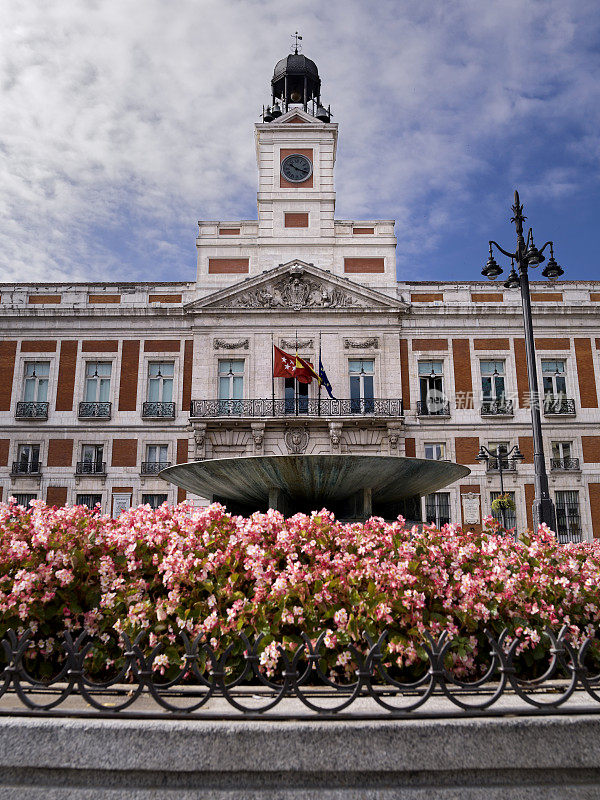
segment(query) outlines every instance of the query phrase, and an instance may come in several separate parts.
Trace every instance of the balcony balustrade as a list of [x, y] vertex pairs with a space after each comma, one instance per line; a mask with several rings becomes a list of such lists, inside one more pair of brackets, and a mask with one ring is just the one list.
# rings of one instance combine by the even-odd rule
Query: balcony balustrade
[[142, 412], [142, 417], [147, 418], [173, 419], [175, 416], [175, 402], [162, 402], [148, 401], [143, 403]]
[[481, 416], [512, 416], [514, 413], [513, 400], [489, 400], [482, 402], [481, 411]]
[[12, 463], [11, 476], [39, 476], [41, 473], [40, 465], [38, 461], [27, 462], [16, 461]]
[[156, 475], [163, 469], [170, 466], [172, 462], [168, 461], [146, 461], [141, 463], [141, 475], [147, 476]]
[[543, 399], [543, 411], [544, 415], [575, 415], [575, 404], [574, 400], [546, 395]]
[[578, 471], [580, 468], [580, 463], [579, 458], [566, 458], [556, 459], [552, 458], [550, 463], [551, 465], [551, 470], [564, 471]]
[[450, 402], [440, 401], [436, 399], [426, 401], [417, 401], [417, 415], [423, 417], [450, 417]]
[[326, 417], [361, 416], [395, 418], [403, 416], [402, 399], [341, 399], [296, 397], [291, 399], [197, 400], [192, 400], [190, 414], [191, 418], [213, 418], [224, 417], [263, 418], [300, 416], [305, 417]]
[[78, 417], [82, 419], [102, 419], [106, 420], [111, 418], [111, 410], [112, 404], [109, 402], [92, 402], [84, 401], [79, 403]]
[[48, 416], [49, 402], [28, 402], [17, 402], [15, 417], [19, 419], [30, 419], [47, 420]]
[[499, 472], [501, 467], [503, 472], [516, 472], [516, 460], [509, 458], [489, 458], [487, 462], [487, 472]]
[[76, 463], [76, 476], [84, 476], [88, 475], [93, 476], [95, 475], [106, 476], [106, 462], [94, 461], [82, 461]]

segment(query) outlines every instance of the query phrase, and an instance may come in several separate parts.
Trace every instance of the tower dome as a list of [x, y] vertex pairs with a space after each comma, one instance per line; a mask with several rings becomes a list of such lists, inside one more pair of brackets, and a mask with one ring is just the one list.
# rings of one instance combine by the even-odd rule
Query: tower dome
[[301, 54], [293, 53], [282, 59], [276, 64], [271, 82], [273, 101], [279, 99], [286, 111], [290, 103], [301, 103], [305, 111], [309, 101], [313, 99], [319, 100], [321, 82], [315, 62]]
[[321, 121], [329, 121], [330, 112], [322, 108], [320, 96], [321, 82], [316, 63], [298, 51], [298, 40], [302, 38], [296, 34], [296, 42], [295, 51], [277, 62], [271, 79], [272, 101], [272, 108], [268, 107], [263, 115], [264, 121], [271, 121], [287, 111], [290, 104], [297, 104], [302, 106], [304, 111], [308, 111], [308, 103], [314, 101], [313, 114]]

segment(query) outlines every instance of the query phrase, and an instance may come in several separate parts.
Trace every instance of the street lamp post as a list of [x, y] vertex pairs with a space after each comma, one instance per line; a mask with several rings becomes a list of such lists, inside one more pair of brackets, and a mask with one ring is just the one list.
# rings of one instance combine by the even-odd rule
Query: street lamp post
[[[503, 469], [503, 460], [523, 461], [524, 457], [519, 448], [518, 445], [514, 445], [511, 449], [506, 452], [501, 454], [499, 445], [494, 452], [490, 451], [486, 446], [480, 444], [480, 449], [477, 458], [478, 461], [484, 461], [487, 463], [490, 458], [495, 459], [500, 477], [501, 494], [504, 495]], [[501, 507], [502, 524], [505, 530], [507, 529], [506, 520], [506, 508]]]
[[[523, 206], [519, 201], [519, 194], [515, 190], [512, 221], [515, 225], [517, 237], [516, 251], [511, 252], [504, 249], [496, 242], [490, 239], [488, 260], [481, 274], [494, 281], [503, 271], [493, 258], [492, 246], [511, 259], [511, 270], [504, 286], [508, 289], [520, 287], [523, 313], [527, 368], [533, 435], [535, 496], [533, 507], [534, 529], [543, 522], [552, 530], [556, 529], [556, 521], [554, 505], [550, 497], [543, 447], [537, 373], [533, 332], [528, 270], [537, 266], [545, 260], [543, 253], [546, 248], [550, 247], [550, 258], [541, 275], [553, 281], [565, 273], [554, 259], [553, 242], [547, 241], [539, 251], [534, 243], [532, 227], [530, 228], [526, 240], [523, 235], [523, 223], [526, 218], [523, 214]], [[518, 274], [514, 266], [515, 261], [518, 269]]]

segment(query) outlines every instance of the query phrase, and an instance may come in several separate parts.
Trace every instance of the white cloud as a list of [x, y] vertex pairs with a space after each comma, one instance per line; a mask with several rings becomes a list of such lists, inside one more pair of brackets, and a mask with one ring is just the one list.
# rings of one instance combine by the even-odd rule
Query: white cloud
[[319, 64], [324, 94], [341, 126], [337, 175], [338, 217], [392, 216], [398, 219], [399, 257], [439, 245], [451, 229], [465, 227], [475, 212], [501, 213], [508, 178], [538, 195], [562, 198], [598, 176], [600, 98], [597, 81], [596, 3], [522, 0], [438, 2], [334, 0], [319, 2], [216, 0], [98, 0], [94, 2], [4, 0], [0, 14], [0, 280], [153, 279], [194, 278], [196, 218], [234, 218], [254, 213], [256, 184], [252, 126], [268, 93], [273, 64], [288, 51], [289, 34], [298, 27], [304, 36], [305, 53]]

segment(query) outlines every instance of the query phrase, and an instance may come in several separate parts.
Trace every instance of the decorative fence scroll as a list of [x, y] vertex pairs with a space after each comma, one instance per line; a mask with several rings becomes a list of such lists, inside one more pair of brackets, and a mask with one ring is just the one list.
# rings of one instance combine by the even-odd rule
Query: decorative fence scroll
[[[333, 648], [326, 631], [313, 641], [301, 633], [293, 646], [283, 647], [258, 635], [252, 642], [242, 633], [217, 642], [198, 637], [192, 641], [181, 632], [181, 657], [173, 675], [164, 672], [165, 658], [162, 642], [150, 649], [143, 633], [133, 641], [124, 633], [100, 640], [83, 634], [75, 640], [67, 633], [59, 651], [54, 653], [54, 674], [43, 678], [35, 674], [45, 657], [27, 632], [19, 638], [11, 630], [1, 642], [0, 681], [0, 715], [49, 712], [62, 715], [95, 714], [106, 716], [134, 712], [139, 716], [174, 714], [205, 718], [258, 717], [295, 718], [315, 714], [322, 718], [429, 717], [518, 714], [593, 713], [600, 712], [600, 681], [597, 634], [589, 636], [576, 647], [570, 642], [566, 626], [558, 633], [546, 630], [547, 657], [544, 672], [534, 677], [522, 673], [521, 640], [510, 636], [506, 629], [497, 639], [488, 633], [489, 652], [474, 667], [474, 677], [457, 677], [452, 667], [453, 643], [445, 632], [436, 640], [427, 634], [422, 644], [420, 670], [409, 678], [396, 669], [386, 631], [375, 641], [365, 634], [360, 642]], [[103, 648], [114, 656], [111, 675], [92, 674], [86, 666], [93, 660], [94, 648]], [[329, 671], [324, 664], [334, 650], [339, 666]], [[264, 666], [276, 662], [277, 669]]]

